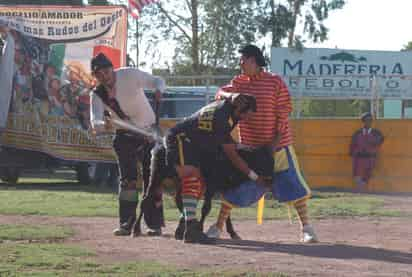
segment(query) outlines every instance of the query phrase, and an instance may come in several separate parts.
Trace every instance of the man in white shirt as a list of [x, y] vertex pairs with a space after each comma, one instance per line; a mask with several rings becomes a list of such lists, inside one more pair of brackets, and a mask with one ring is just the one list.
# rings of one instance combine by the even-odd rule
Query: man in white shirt
[[8, 31], [6, 27], [0, 25], [0, 36], [4, 37], [4, 44], [2, 48], [0, 48], [0, 112], [0, 134], [2, 129], [6, 127], [9, 108], [10, 103], [12, 94], [12, 88], [13, 76], [16, 70], [14, 61], [15, 49], [15, 42], [12, 36]]
[[[98, 86], [94, 90], [91, 97], [91, 104], [90, 115], [92, 132], [97, 133], [106, 131], [112, 129], [113, 127], [110, 121], [105, 115], [105, 110], [111, 110], [115, 116], [127, 121], [143, 129], [152, 127], [156, 121], [156, 117], [144, 93], [144, 89], [151, 89], [155, 91], [155, 100], [158, 104], [161, 98], [161, 94], [165, 89], [165, 84], [164, 80], [141, 71], [135, 68], [127, 67], [114, 70], [111, 62], [104, 54], [100, 53], [91, 60], [91, 70], [98, 82]], [[133, 224], [136, 218], [136, 210], [138, 202], [137, 181], [137, 163], [139, 159], [143, 165], [143, 180], [144, 184], [148, 183], [150, 172], [150, 150], [153, 146], [153, 142], [149, 142], [144, 136], [139, 136], [122, 129], [117, 129], [113, 145], [117, 156], [120, 172], [119, 197], [119, 216], [120, 226], [113, 231], [115, 235], [130, 235]]]

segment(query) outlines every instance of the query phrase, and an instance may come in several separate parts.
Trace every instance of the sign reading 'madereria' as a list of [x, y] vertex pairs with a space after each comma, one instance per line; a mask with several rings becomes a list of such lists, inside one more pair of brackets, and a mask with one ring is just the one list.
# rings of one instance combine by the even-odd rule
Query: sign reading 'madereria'
[[376, 92], [380, 97], [391, 98], [412, 98], [412, 81], [408, 75], [412, 75], [412, 53], [407, 51], [402, 52], [388, 51], [369, 51], [313, 48], [300, 51], [283, 48], [272, 48], [271, 55], [271, 71], [281, 75], [284, 79], [294, 97], [355, 98], [371, 98]]

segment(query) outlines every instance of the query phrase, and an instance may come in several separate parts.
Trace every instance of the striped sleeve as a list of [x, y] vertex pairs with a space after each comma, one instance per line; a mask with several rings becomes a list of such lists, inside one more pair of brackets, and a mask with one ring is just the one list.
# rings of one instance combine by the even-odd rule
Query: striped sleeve
[[277, 122], [277, 129], [279, 133], [283, 136], [284, 133], [288, 131], [288, 125], [289, 115], [292, 111], [292, 104], [289, 92], [287, 87], [283, 81], [279, 78], [278, 79], [276, 92], [277, 94], [276, 104]]
[[226, 92], [227, 93], [232, 93], [237, 91], [237, 90], [234, 84], [233, 79], [230, 83], [219, 88], [215, 96], [215, 99], [218, 100], [222, 99], [222, 94]]

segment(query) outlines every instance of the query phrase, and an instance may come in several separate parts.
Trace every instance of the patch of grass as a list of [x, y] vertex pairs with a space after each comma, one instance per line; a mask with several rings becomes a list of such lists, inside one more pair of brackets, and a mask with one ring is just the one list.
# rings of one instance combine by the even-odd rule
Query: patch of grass
[[[48, 185], [42, 186], [35, 186], [17, 185], [13, 187], [0, 187], [0, 208], [1, 214], [39, 215], [60, 216], [106, 216], [113, 217], [117, 216], [117, 195], [111, 191], [97, 188], [74, 185], [70, 186], [66, 185], [60, 187]], [[320, 218], [328, 217], [377, 216], [389, 216], [396, 217], [409, 215], [401, 211], [389, 210], [384, 206], [384, 201], [380, 196], [363, 195], [346, 192], [315, 192], [309, 203], [309, 212], [311, 217]], [[264, 219], [283, 219], [288, 218], [288, 206], [271, 199], [267, 199], [265, 203]], [[179, 215], [171, 193], [166, 193], [164, 198], [165, 216], [166, 220], [177, 220]], [[256, 219], [256, 208], [254, 206], [246, 208], [233, 209], [233, 217], [237, 219]], [[210, 217], [216, 217], [220, 208], [220, 201], [217, 196], [213, 203]], [[290, 214], [295, 215], [293, 206]]]
[[[364, 196], [360, 197], [355, 197], [350, 195], [340, 194], [336, 196], [330, 196], [327, 198], [318, 197], [314, 197], [310, 203], [309, 208], [313, 216], [320, 218], [330, 217], [345, 216], [374, 216], [378, 215], [383, 216], [394, 216], [390, 212], [385, 209], [381, 209], [384, 205], [384, 201], [375, 197]], [[402, 215], [399, 212], [398, 216]]]
[[87, 251], [80, 248], [64, 246], [59, 244], [18, 244], [8, 243], [6, 244], [0, 244], [0, 277], [2, 270], [4, 275], [16, 276], [17, 271], [20, 275], [43, 276], [57, 276], [69, 273], [70, 271], [86, 272], [91, 269], [95, 268], [95, 263], [90, 261], [91, 257], [96, 256], [91, 252]]
[[[350, 193], [335, 193], [315, 192], [312, 197], [308, 202], [308, 210], [311, 217], [312, 218], [344, 217], [365, 216], [371, 217], [378, 216], [398, 217], [405, 216], [409, 216], [411, 215], [400, 211], [390, 210], [384, 207], [384, 199], [374, 196], [362, 195]], [[264, 219], [287, 219], [289, 214], [288, 207], [289, 206], [272, 199], [265, 199]], [[240, 219], [256, 219], [256, 206], [248, 208], [233, 209], [233, 218]], [[220, 206], [214, 203], [212, 212], [213, 216], [217, 216]], [[296, 215], [294, 207], [290, 206], [290, 213], [294, 218]]]
[[73, 235], [73, 230], [68, 227], [61, 226], [31, 225], [0, 225], [0, 240], [9, 240], [13, 241], [24, 240], [54, 240], [63, 239], [69, 237]]
[[79, 182], [75, 179], [71, 180], [59, 178], [45, 178], [37, 177], [39, 178], [27, 177], [19, 177], [18, 182], [20, 184], [32, 184], [36, 183], [47, 184], [60, 184], [64, 183], [71, 184]]
[[394, 217], [411, 216], [411, 214], [397, 210], [391, 210], [384, 207], [385, 203], [384, 199], [378, 196], [364, 195], [349, 193], [328, 193], [324, 192], [320, 193], [319, 192], [314, 194], [310, 202], [309, 207], [311, 215], [318, 218], [342, 216], [364, 216], [368, 217], [381, 216]]
[[116, 216], [117, 212], [117, 195], [111, 194], [93, 191], [80, 191], [78, 187], [72, 187], [71, 190], [67, 189], [62, 190], [48, 189], [20, 189], [17, 185], [15, 189], [0, 190], [0, 210], [2, 214], [40, 215], [65, 216]]
[[[186, 269], [180, 269], [170, 265], [147, 261], [145, 262], [138, 261], [138, 262], [119, 264], [105, 264], [95, 261], [95, 253], [76, 247], [71, 247], [58, 244], [0, 244], [0, 276], [72, 276], [166, 276], [224, 276], [228, 277], [235, 276], [262, 276], [258, 273], [245, 270], [227, 271], [222, 272], [218, 271], [206, 270], [194, 271]], [[277, 273], [272, 273], [263, 276], [283, 277], [287, 274]]]

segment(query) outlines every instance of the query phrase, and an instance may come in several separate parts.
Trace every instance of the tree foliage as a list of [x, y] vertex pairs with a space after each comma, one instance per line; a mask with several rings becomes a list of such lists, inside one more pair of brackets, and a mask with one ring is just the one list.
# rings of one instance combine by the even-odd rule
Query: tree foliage
[[[129, 38], [132, 46], [145, 45], [145, 49], [138, 49], [146, 53], [146, 60], [156, 64], [163, 59], [162, 53], [165, 49], [159, 49], [158, 44], [167, 41], [168, 52], [174, 49], [173, 65], [167, 65], [171, 70], [195, 74], [202, 73], [211, 73], [224, 70], [221, 68], [234, 68], [237, 63], [237, 51], [241, 45], [258, 41], [263, 37], [270, 36], [271, 40], [270, 46], [277, 47], [282, 46], [282, 41], [287, 41], [287, 47], [302, 48], [307, 38], [316, 43], [327, 39], [328, 29], [324, 24], [331, 11], [343, 8], [345, 0], [201, 0], [186, 0], [182, 1], [168, 0], [163, 0], [156, 4], [145, 6], [139, 22], [139, 36], [136, 42], [136, 24], [129, 22]], [[84, 0], [3, 0], [1, 4], [64, 5], [82, 5]], [[88, 0], [89, 5], [108, 5], [114, 3], [121, 3], [126, 4], [126, 0]]]
[[315, 42], [321, 42], [327, 40], [328, 28], [324, 25], [324, 21], [328, 18], [331, 11], [342, 8], [345, 4], [345, 0], [288, 0], [282, 1], [266, 0], [261, 0], [263, 3], [263, 14], [257, 17], [259, 24], [259, 31], [264, 35], [271, 33], [272, 47], [280, 47], [283, 39], [287, 39], [287, 47], [302, 48], [306, 39]]
[[401, 50], [402, 51], [411, 51], [412, 49], [412, 41], [409, 41], [406, 45], [405, 44]]
[[176, 43], [177, 46], [175, 50], [174, 60], [176, 63], [191, 64], [192, 70], [198, 74], [200, 65], [199, 54], [199, 34], [200, 30], [199, 13], [200, 8], [198, 0], [175, 1], [171, 0], [165, 0], [160, 3], [145, 8], [144, 16], [142, 16], [140, 33], [145, 35], [150, 49], [151, 48], [164, 40], [170, 40]]
[[[327, 39], [328, 29], [324, 23], [331, 11], [343, 8], [345, 0], [201, 0], [186, 0], [182, 1], [168, 0], [163, 0], [155, 4], [145, 6], [138, 23], [138, 32], [139, 36], [136, 41], [136, 24], [129, 22], [129, 37], [132, 49], [145, 44], [145, 48], [140, 47], [139, 51], [145, 52], [146, 61], [157, 65], [164, 57], [165, 49], [158, 46], [167, 43], [167, 52], [174, 51], [173, 62], [169, 67], [170, 71], [189, 74], [228, 72], [224, 68], [235, 68], [237, 64], [237, 51], [242, 44], [255, 43], [261, 39], [269, 36], [271, 38], [269, 47], [280, 47], [285, 40], [288, 47], [302, 48], [307, 39], [314, 42], [321, 42]], [[4, 0], [4, 4], [65, 5], [82, 5], [84, 0]], [[108, 5], [119, 2], [126, 4], [126, 0], [89, 0], [89, 5]]]
[[204, 10], [205, 14], [204, 19], [204, 25], [201, 40], [202, 45], [201, 50], [202, 64], [216, 68], [222, 65], [232, 67], [237, 63], [237, 51], [241, 45], [254, 42], [257, 34], [257, 27], [253, 20], [258, 14], [259, 4], [255, 1], [223, 0], [211, 0], [205, 1]]
[[160, 4], [152, 5], [151, 9], [145, 10], [142, 20], [142, 32], [146, 37], [150, 50], [161, 41], [170, 40], [175, 43], [174, 61], [173, 68], [174, 72], [179, 68], [186, 71], [190, 68], [193, 74], [212, 71], [216, 68], [233, 66], [236, 62], [235, 57], [240, 44], [254, 41], [257, 30], [253, 23], [253, 19], [257, 12], [256, 7], [256, 1], [248, 0], [209, 0], [205, 1], [193, 0], [180, 1], [164, 0]]
[[[284, 0], [280, 1], [268, 0], [187, 0], [183, 1], [163, 0], [159, 4], [146, 8], [141, 19], [142, 31], [148, 46], [146, 50], [153, 50], [161, 41], [171, 41], [170, 47], [175, 47], [174, 63], [172, 66], [175, 71], [178, 65], [186, 70], [191, 69], [192, 73], [209, 72], [220, 67], [234, 67], [237, 62], [237, 51], [241, 45], [257, 41], [269, 35], [271, 39], [271, 46], [277, 47], [282, 46], [282, 42], [286, 40], [288, 47], [301, 48], [307, 39], [316, 42], [320, 42], [327, 39], [328, 30], [324, 23], [331, 11], [343, 8], [345, 0]], [[156, 53], [161, 55], [161, 50]]]

